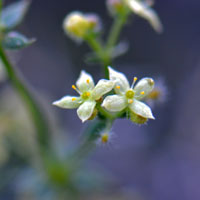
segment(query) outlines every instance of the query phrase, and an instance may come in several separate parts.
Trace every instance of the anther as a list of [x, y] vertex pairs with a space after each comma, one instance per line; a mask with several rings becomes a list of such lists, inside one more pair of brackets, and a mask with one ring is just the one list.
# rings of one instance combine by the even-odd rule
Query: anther
[[109, 138], [109, 135], [106, 133], [104, 133], [101, 137], [102, 144], [103, 142], [104, 144], [108, 142]]
[[153, 86], [154, 84], [154, 80], [152, 79], [148, 79], [148, 81], [149, 85]]
[[72, 98], [72, 101], [75, 101], [76, 99], [77, 98]]
[[89, 97], [90, 96], [90, 92], [88, 92], [85, 94]]
[[127, 101], [129, 102], [127, 103], [132, 104], [133, 102], [133, 100], [131, 99]]
[[132, 82], [131, 88], [135, 87], [134, 86], [134, 85], [138, 79], [139, 78], [135, 77], [133, 79], [133, 84]]
[[116, 86], [116, 89], [120, 89], [120, 86]]
[[72, 87], [74, 90], [78, 90], [77, 89], [75, 85], [72, 85]]
[[144, 95], [146, 93], [143, 91], [139, 94]]
[[90, 82], [90, 80], [88, 79], [86, 81], [88, 85]]

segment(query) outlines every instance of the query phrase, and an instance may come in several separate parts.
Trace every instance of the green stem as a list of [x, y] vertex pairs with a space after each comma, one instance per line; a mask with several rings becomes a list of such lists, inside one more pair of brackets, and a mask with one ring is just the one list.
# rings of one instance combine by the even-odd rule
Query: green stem
[[126, 12], [122, 15], [120, 15], [116, 17], [110, 31], [108, 38], [106, 47], [108, 51], [111, 51], [114, 46], [115, 46], [117, 42], [122, 29], [125, 24], [127, 20], [128, 14], [128, 12]]
[[0, 16], [2, 12], [3, 3], [3, 0], [0, 0]]
[[104, 69], [104, 74], [106, 79], [110, 79], [109, 78], [108, 66], [110, 65], [110, 60], [104, 47], [98, 39], [93, 35], [88, 35], [85, 39], [92, 50], [95, 52], [97, 56], [100, 60], [102, 65], [103, 65]]
[[26, 105], [30, 115], [31, 115], [37, 134], [39, 144], [42, 151], [46, 148], [45, 147], [49, 145], [48, 142], [48, 136], [49, 138], [48, 131], [48, 127], [46, 123], [46, 121], [43, 115], [42, 114], [40, 107], [37, 104], [32, 95], [29, 91], [27, 87], [25, 86], [23, 82], [18, 76], [16, 72], [12, 66], [3, 49], [1, 45], [0, 46], [0, 57], [3, 63], [8, 76], [12, 84], [15, 88], [21, 98], [22, 98]]
[[91, 123], [86, 129], [83, 134], [82, 144], [78, 147], [73, 154], [72, 158], [76, 164], [78, 166], [79, 166], [81, 162], [84, 158], [88, 156], [88, 154], [94, 150], [96, 146], [96, 142], [99, 137], [100, 137], [100, 133], [109, 126], [110, 128], [114, 121], [110, 119], [97, 119]]

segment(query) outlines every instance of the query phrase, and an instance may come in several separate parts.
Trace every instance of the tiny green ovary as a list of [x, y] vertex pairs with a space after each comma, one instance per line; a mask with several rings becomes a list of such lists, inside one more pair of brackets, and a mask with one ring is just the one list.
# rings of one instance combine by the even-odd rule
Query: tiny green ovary
[[129, 99], [133, 99], [135, 94], [136, 93], [132, 90], [128, 90], [126, 93], [126, 97]]
[[81, 96], [83, 100], [87, 100], [90, 96], [91, 95], [90, 92], [84, 92], [84, 94], [83, 92]]

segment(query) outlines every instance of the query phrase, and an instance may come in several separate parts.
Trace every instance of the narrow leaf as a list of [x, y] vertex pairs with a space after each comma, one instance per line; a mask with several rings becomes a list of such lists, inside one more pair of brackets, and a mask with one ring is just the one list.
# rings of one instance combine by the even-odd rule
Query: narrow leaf
[[4, 38], [2, 42], [3, 47], [10, 50], [15, 50], [23, 48], [28, 46], [32, 44], [35, 40], [36, 39], [29, 39], [25, 36], [17, 32], [11, 32], [7, 34]]

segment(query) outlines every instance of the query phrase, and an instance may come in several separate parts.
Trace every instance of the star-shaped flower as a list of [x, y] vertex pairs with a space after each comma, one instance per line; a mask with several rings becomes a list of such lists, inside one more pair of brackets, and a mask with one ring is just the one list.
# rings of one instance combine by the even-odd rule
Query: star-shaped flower
[[128, 81], [124, 74], [116, 71], [110, 67], [109, 68], [109, 72], [110, 80], [115, 82], [115, 85], [114, 89], [116, 94], [114, 95], [107, 96], [104, 100], [102, 106], [105, 107], [108, 111], [113, 112], [119, 112], [126, 109], [130, 114], [132, 121], [139, 123], [145, 122], [149, 119], [154, 119], [152, 112], [150, 107], [140, 101], [151, 92], [154, 86], [154, 82], [153, 79], [149, 78], [144, 78], [142, 79], [135, 85], [137, 78], [135, 77], [131, 86], [130, 86]]
[[96, 101], [98, 100], [105, 94], [112, 90], [114, 86], [114, 82], [110, 80], [100, 79], [96, 86], [94, 86], [94, 82], [92, 76], [84, 71], [81, 71], [80, 77], [78, 79], [76, 83], [76, 86], [72, 84], [72, 88], [77, 91], [80, 96], [65, 96], [59, 100], [54, 102], [53, 105], [55, 105], [62, 108], [71, 109], [78, 108], [77, 113], [80, 119], [84, 122], [90, 118], [91, 118], [93, 114], [95, 111]]

